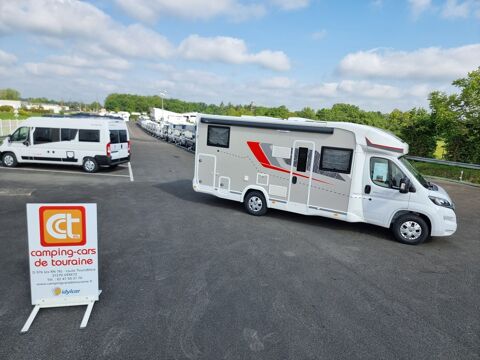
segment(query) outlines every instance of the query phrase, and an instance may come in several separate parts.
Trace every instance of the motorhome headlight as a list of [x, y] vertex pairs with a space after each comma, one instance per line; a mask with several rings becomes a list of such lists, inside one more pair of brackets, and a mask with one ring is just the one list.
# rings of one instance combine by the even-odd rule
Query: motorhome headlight
[[435, 204], [439, 206], [445, 207], [447, 208], [454, 209], [454, 205], [447, 200], [445, 199], [433, 196], [429, 196], [430, 200]]

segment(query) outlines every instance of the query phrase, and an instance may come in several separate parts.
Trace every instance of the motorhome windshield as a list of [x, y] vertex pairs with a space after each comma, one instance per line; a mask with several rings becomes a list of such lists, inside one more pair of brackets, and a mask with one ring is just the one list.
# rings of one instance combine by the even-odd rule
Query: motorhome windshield
[[409, 171], [420, 183], [423, 186], [427, 189], [431, 187], [431, 186], [414, 166], [407, 160], [405, 156], [402, 156], [398, 158], [402, 163]]

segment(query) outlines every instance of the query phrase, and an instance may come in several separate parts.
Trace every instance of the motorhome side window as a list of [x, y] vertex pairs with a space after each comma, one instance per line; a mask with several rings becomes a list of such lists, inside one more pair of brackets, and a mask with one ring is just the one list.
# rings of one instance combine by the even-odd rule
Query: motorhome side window
[[71, 141], [75, 139], [78, 131], [77, 129], [63, 129], [62, 127], [61, 132], [61, 141]]
[[336, 172], [349, 174], [351, 170], [351, 167], [353, 151], [352, 149], [329, 147], [322, 147], [320, 163], [320, 170]]
[[40, 128], [35, 128], [35, 130], [33, 136], [33, 142], [35, 145], [54, 142], [59, 142], [60, 140], [60, 129], [58, 128], [44, 128], [38, 127]]
[[217, 126], [209, 125], [208, 128], [207, 145], [210, 146], [220, 147], [227, 148], [229, 147], [230, 129], [229, 127]]
[[79, 132], [79, 141], [82, 142], [100, 142], [100, 131], [98, 130], [84, 130], [80, 129]]
[[27, 127], [20, 127], [13, 133], [10, 139], [12, 140], [10, 141], [24, 141], [28, 140], [29, 128]]
[[373, 157], [370, 160], [370, 176], [373, 183], [379, 186], [395, 189], [399, 189], [400, 180], [405, 176], [403, 172], [398, 168], [398, 166], [391, 161], [383, 158]]

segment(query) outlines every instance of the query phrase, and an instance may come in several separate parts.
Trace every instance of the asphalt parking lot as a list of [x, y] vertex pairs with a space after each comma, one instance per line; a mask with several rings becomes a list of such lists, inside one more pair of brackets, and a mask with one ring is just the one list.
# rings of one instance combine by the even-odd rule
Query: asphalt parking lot
[[[131, 125], [133, 159], [132, 163], [133, 183], [127, 166], [93, 175], [84, 174], [78, 169], [42, 166], [0, 169], [0, 240], [2, 244], [0, 282], [0, 359], [373, 359], [480, 359], [480, 238], [478, 228], [480, 189], [456, 184], [442, 183], [456, 203], [459, 228], [453, 237], [437, 238], [416, 248], [394, 242], [388, 230], [364, 224], [353, 224], [271, 210], [264, 218], [246, 215], [241, 204], [219, 199], [192, 191], [193, 155], [183, 150], [150, 137]], [[94, 202], [98, 204], [101, 296], [93, 311], [87, 329], [78, 329], [85, 307], [41, 309], [28, 333], [21, 335], [20, 330], [31, 311], [28, 266], [25, 204], [31, 202]]]

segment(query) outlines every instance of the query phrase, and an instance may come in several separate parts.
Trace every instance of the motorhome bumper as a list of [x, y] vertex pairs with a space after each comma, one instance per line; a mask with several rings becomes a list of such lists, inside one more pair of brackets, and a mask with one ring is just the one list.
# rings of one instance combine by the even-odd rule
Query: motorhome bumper
[[130, 161], [130, 156], [123, 158], [115, 159], [111, 159], [110, 157], [103, 155], [99, 155], [95, 156], [95, 158], [96, 162], [97, 160], [98, 165], [103, 166], [117, 165], [120, 164], [125, 163]]
[[434, 236], [448, 236], [452, 235], [456, 232], [457, 228], [457, 222], [455, 213], [452, 209], [439, 207], [438, 211], [436, 213], [433, 218], [433, 225], [431, 235]]

